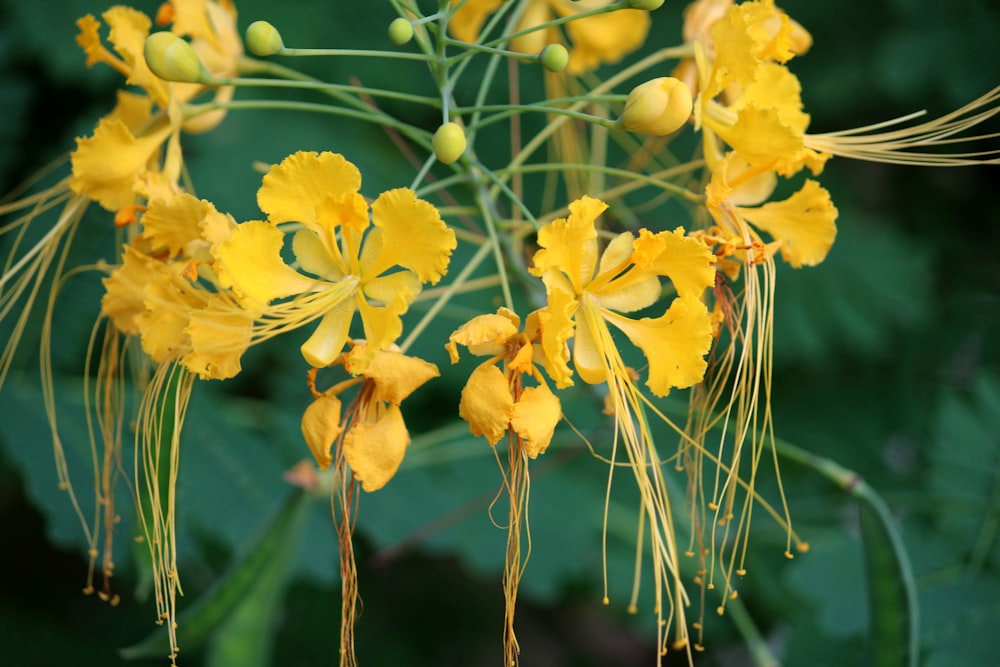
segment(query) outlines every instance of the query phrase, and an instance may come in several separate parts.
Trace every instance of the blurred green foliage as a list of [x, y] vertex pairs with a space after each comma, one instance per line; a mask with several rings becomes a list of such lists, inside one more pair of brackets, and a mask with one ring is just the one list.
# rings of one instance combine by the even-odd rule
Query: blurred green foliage
[[[780, 436], [858, 472], [887, 499], [901, 527], [918, 583], [923, 664], [929, 667], [986, 665], [995, 657], [995, 626], [1000, 616], [1000, 344], [1000, 214], [994, 199], [998, 168], [939, 170], [855, 163], [835, 158], [822, 176], [840, 211], [840, 234], [828, 261], [815, 269], [781, 270], [778, 281], [773, 407]], [[505, 534], [489, 521], [500, 472], [485, 443], [469, 436], [463, 425], [441, 426], [428, 417], [408, 454], [403, 473], [383, 491], [362, 498], [359, 521], [362, 613], [357, 640], [363, 664], [483, 665], [498, 660], [503, 603], [500, 585]], [[123, 602], [116, 609], [79, 594], [86, 570], [79, 524], [55, 482], [50, 441], [30, 344], [0, 398], [0, 501], [7, 580], [0, 594], [0, 633], [4, 665], [126, 665], [116, 652], [153, 631], [153, 605], [144, 596], [142, 559], [131, 557], [132, 520], [123, 491], [115, 584]], [[949, 111], [1000, 83], [1000, 7], [987, 0], [890, 0], [823, 3], [789, 0], [781, 5], [814, 35], [814, 49], [793, 63], [816, 131], [868, 124], [926, 107], [932, 115]], [[624, 484], [618, 485], [608, 557], [613, 606], [601, 607], [601, 524], [605, 472], [566, 428], [532, 479], [532, 550], [518, 610], [523, 665], [652, 665], [651, 619], [624, 614], [632, 574], [634, 509]], [[180, 491], [184, 606], [212, 587], [291, 492], [279, 474], [306, 455], [297, 424], [307, 395], [294, 340], [250, 352], [245, 376], [222, 386], [197, 386], [186, 428]], [[865, 664], [868, 618], [858, 520], [850, 499], [813, 471], [788, 462], [781, 469], [798, 531], [813, 544], [810, 553], [787, 563], [782, 532], [759, 517], [740, 597], [784, 664], [794, 666]], [[106, 71], [87, 71], [73, 39], [77, 16], [104, 11], [95, 0], [0, 0], [0, 182], [4, 193], [71, 147], [111, 105], [118, 80]], [[260, 180], [252, 161], [274, 161], [297, 149], [342, 151], [362, 169], [367, 193], [408, 183], [413, 173], [394, 173], [393, 144], [379, 128], [321, 118], [250, 112], [232, 115], [219, 129], [185, 146], [198, 192], [242, 220], [255, 215], [250, 197]], [[327, 502], [311, 506], [296, 549], [279, 556], [289, 574], [287, 595], [267, 597], [276, 666], [330, 664], [337, 655], [336, 542]], [[239, 0], [240, 25], [264, 18], [279, 26], [288, 45], [387, 48], [388, 8], [375, 3], [315, 3], [304, 0]], [[61, 346], [56, 350], [61, 426], [79, 491], [86, 496], [90, 466], [80, 395], [83, 352], [101, 289], [95, 277], [72, 280], [60, 303]], [[423, 76], [351, 58], [307, 63], [330, 80], [391, 87]], [[707, 648], [697, 665], [748, 664], [738, 635], [725, 618], [708, 620]], [[442, 360], [442, 386], [410, 400], [411, 415], [453, 414], [465, 367], [450, 369]], [[679, 34], [679, 2], [656, 11], [652, 39], [672, 44]], [[225, 631], [206, 652], [183, 653], [184, 666], [225, 664]], [[74, 251], [90, 258], [111, 239], [95, 232]], [[143, 1], [136, 7], [152, 13], [156, 2]], [[166, 657], [126, 664], [166, 664]]]

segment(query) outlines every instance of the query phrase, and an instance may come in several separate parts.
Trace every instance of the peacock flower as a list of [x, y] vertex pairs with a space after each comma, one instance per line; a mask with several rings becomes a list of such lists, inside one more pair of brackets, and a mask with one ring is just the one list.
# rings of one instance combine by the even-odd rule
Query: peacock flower
[[[473, 355], [490, 357], [474, 370], [463, 390], [459, 410], [460, 416], [468, 422], [473, 435], [484, 436], [491, 445], [496, 445], [503, 436], [509, 432], [528, 457], [533, 459], [546, 450], [561, 415], [560, 401], [547, 386], [535, 361], [535, 355], [542, 355], [535, 345], [540, 336], [538, 311], [529, 315], [524, 332], [520, 332], [520, 318], [511, 310], [502, 307], [496, 313], [476, 316], [451, 333], [446, 347], [454, 364], [459, 360], [458, 345], [465, 346]], [[532, 377], [538, 386], [523, 386], [524, 376]], [[503, 371], [496, 365], [503, 361]]]
[[332, 446], [342, 435], [342, 455], [364, 490], [370, 492], [380, 489], [395, 475], [403, 459], [410, 440], [399, 405], [419, 387], [439, 374], [436, 366], [421, 359], [404, 355], [396, 347], [370, 352], [365, 341], [353, 341], [349, 352], [340, 356], [337, 361], [362, 385], [347, 415], [342, 415], [341, 392], [357, 383], [351, 380], [339, 384], [324, 392], [317, 392], [313, 385], [314, 399], [301, 418], [303, 435], [321, 470], [327, 470], [334, 462]]
[[[578, 76], [605, 63], [614, 63], [641, 46], [644, 42], [650, 26], [648, 11], [632, 9], [619, 9], [572, 20], [564, 24], [570, 47], [567, 71]], [[528, 0], [513, 33], [527, 32], [510, 40], [510, 48], [520, 53], [538, 55], [549, 43], [563, 43], [563, 36], [557, 27], [545, 25], [556, 19], [570, 17], [614, 4], [611, 0]], [[449, 29], [456, 38], [466, 42], [475, 42], [487, 18], [501, 6], [503, 0], [468, 0], [456, 9], [449, 20]], [[452, 5], [458, 4], [460, 0], [452, 0]]]
[[[574, 336], [572, 364], [583, 380], [591, 384], [605, 383], [610, 375], [625, 372], [611, 363], [614, 345], [608, 324], [620, 330], [643, 352], [649, 365], [647, 385], [656, 396], [665, 396], [673, 387], [686, 388], [700, 381], [705, 371], [704, 357], [711, 343], [711, 323], [701, 295], [714, 281], [714, 257], [703, 241], [685, 236], [683, 228], [654, 234], [642, 229], [638, 238], [628, 231], [614, 237], [599, 258], [595, 220], [608, 206], [599, 200], [585, 197], [570, 204], [570, 215], [542, 227], [538, 234], [539, 251], [534, 255], [532, 273], [542, 278], [548, 295], [547, 320], [542, 329], [542, 342], [553, 378], [559, 388], [572, 384], [566, 341]], [[661, 296], [660, 276], [670, 278], [678, 295], [661, 317], [633, 319], [621, 314], [650, 308]]]
[[[258, 318], [258, 336], [264, 339], [320, 319], [319, 325], [300, 349], [307, 362], [318, 368], [332, 364], [344, 348], [355, 313], [359, 311], [369, 354], [387, 348], [402, 332], [401, 317], [426, 282], [437, 283], [446, 271], [457, 238], [441, 219], [436, 208], [405, 187], [384, 192], [369, 206], [359, 192], [362, 177], [356, 166], [337, 153], [298, 152], [285, 159], [266, 173], [256, 199], [267, 220], [241, 223], [225, 240], [213, 247], [214, 266], [223, 286], [231, 289], [246, 309]], [[291, 246], [299, 269], [291, 267], [282, 257], [286, 233], [283, 224], [298, 223]]]

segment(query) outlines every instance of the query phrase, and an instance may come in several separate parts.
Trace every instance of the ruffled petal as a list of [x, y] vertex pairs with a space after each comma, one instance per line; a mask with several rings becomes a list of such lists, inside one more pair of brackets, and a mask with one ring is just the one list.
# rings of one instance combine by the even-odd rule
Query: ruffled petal
[[118, 5], [101, 14], [110, 28], [108, 39], [130, 69], [126, 82], [143, 88], [158, 105], [166, 107], [169, 99], [169, 84], [153, 74], [146, 63], [144, 53], [145, 42], [151, 27], [151, 21], [147, 15], [130, 7]]
[[341, 401], [333, 394], [320, 396], [308, 406], [303, 415], [301, 425], [304, 438], [321, 470], [327, 470], [333, 462], [331, 450], [333, 444], [342, 431], [341, 420]]
[[146, 285], [144, 292], [144, 311], [137, 319], [139, 327], [142, 350], [155, 361], [161, 363], [175, 357], [178, 352], [187, 347], [188, 339], [185, 331], [189, 323], [191, 315], [202, 306], [202, 302], [181, 290], [168, 273], [162, 271], [159, 277]]
[[562, 415], [560, 401], [544, 384], [537, 387], [526, 387], [514, 407], [510, 425], [521, 439], [527, 455], [531, 458], [535, 458], [546, 450], [550, 443], [555, 429]]
[[540, 228], [537, 237], [538, 243], [541, 248], [533, 257], [533, 267], [529, 270], [533, 275], [541, 276], [551, 269], [556, 269], [568, 276], [577, 295], [582, 294], [584, 287], [592, 280], [597, 260], [597, 234], [595, 224], [596, 219], [607, 207], [607, 203], [585, 196], [569, 204], [570, 214], [566, 219], [558, 219]]
[[680, 297], [700, 297], [705, 289], [713, 285], [715, 280], [715, 271], [714, 264], [716, 259], [708, 245], [700, 239], [686, 236], [683, 228], [679, 227], [672, 232], [664, 231], [653, 235], [646, 230], [641, 230], [639, 242], [647, 242], [653, 239], [657, 242], [662, 242], [662, 248], [649, 264], [648, 269], [659, 275], [668, 276]]
[[365, 491], [372, 492], [382, 488], [395, 474], [403, 459], [410, 440], [403, 418], [398, 406], [390, 405], [375, 422], [355, 422], [344, 437], [344, 457], [351, 468], [356, 479], [360, 480]]
[[538, 320], [541, 330], [541, 347], [543, 354], [543, 365], [549, 375], [560, 389], [573, 385], [572, 372], [569, 367], [569, 352], [568, 341], [574, 334], [574, 317], [578, 309], [579, 302], [571, 295], [563, 290], [553, 289], [548, 291], [548, 306], [538, 311]]
[[253, 306], [262, 307], [276, 299], [311, 291], [319, 285], [318, 281], [304, 276], [285, 264], [281, 256], [285, 236], [283, 232], [269, 223], [258, 221], [250, 221], [239, 225], [227, 240], [215, 248], [214, 254], [217, 260], [216, 269], [223, 286], [232, 288], [240, 297], [249, 300]]
[[218, 212], [211, 203], [197, 198], [187, 193], [180, 193], [168, 201], [162, 200], [150, 202], [148, 209], [142, 218], [143, 236], [150, 242], [152, 251], [166, 250], [170, 258], [178, 256], [193, 241], [202, 241], [201, 222], [207, 215]]
[[437, 283], [447, 270], [452, 251], [458, 246], [454, 232], [441, 219], [438, 210], [431, 204], [418, 198], [411, 189], [399, 188], [382, 193], [372, 204], [372, 221], [377, 229], [371, 233], [380, 235], [380, 251], [370, 264], [362, 263], [361, 270], [363, 276], [375, 277], [393, 266], [400, 266], [411, 270], [424, 282]]
[[449, 353], [452, 363], [456, 363], [459, 357], [456, 345], [462, 345], [468, 348], [471, 354], [482, 356], [494, 356], [502, 354], [505, 350], [507, 341], [517, 335], [521, 319], [512, 311], [502, 306], [496, 314], [485, 314], [474, 317], [460, 327], [450, 335], [449, 341], [445, 346]]
[[744, 217], [758, 228], [770, 234], [774, 239], [782, 241], [781, 249], [782, 257], [794, 267], [811, 266], [822, 263], [833, 244], [836, 236], [836, 220], [838, 213], [828, 192], [815, 181], [807, 180], [799, 191], [784, 201], [769, 203], [755, 209], [748, 208], [740, 210]]
[[[439, 376], [438, 367], [419, 358], [405, 355], [397, 351], [385, 350], [375, 351], [370, 360], [366, 359], [367, 355], [367, 345], [360, 344], [355, 346], [345, 360], [344, 366], [347, 371], [356, 375], [360, 374], [373, 381], [374, 386], [371, 399], [398, 405], [415, 390], [431, 379]], [[355, 359], [362, 359], [362, 364], [355, 364]]]
[[122, 264], [107, 277], [102, 280], [105, 290], [101, 303], [101, 312], [112, 319], [117, 329], [125, 334], [134, 335], [139, 333], [138, 320], [145, 310], [144, 299], [144, 292], [146, 285], [159, 278], [164, 270], [163, 264], [135, 250], [130, 246], [125, 246], [122, 258]]
[[[234, 377], [241, 371], [241, 357], [250, 344], [253, 321], [246, 313], [229, 308], [221, 308], [210, 303], [207, 307], [192, 312], [184, 332], [190, 340], [191, 350], [182, 360], [183, 365], [204, 380], [213, 379], [219, 380]], [[219, 301], [221, 297], [216, 296], [214, 300]]]
[[712, 340], [712, 323], [706, 307], [699, 299], [681, 297], [674, 300], [669, 309], [659, 318], [646, 318], [635, 320], [611, 313], [605, 313], [606, 319], [626, 334], [633, 343], [642, 350], [649, 363], [647, 385], [655, 396], [666, 396], [673, 387], [682, 388], [692, 386], [702, 380], [707, 366], [704, 358], [710, 348]]
[[342, 155], [328, 152], [297, 152], [287, 157], [279, 164], [272, 167], [264, 177], [257, 195], [258, 206], [268, 216], [268, 220], [275, 224], [292, 221], [300, 222], [309, 227], [316, 227], [316, 207], [327, 197], [336, 197], [359, 190], [361, 185], [361, 175], [356, 166], [346, 160]]
[[485, 436], [490, 445], [496, 445], [506, 432], [514, 412], [514, 400], [509, 388], [508, 380], [496, 366], [486, 363], [476, 368], [470, 376], [462, 392], [459, 409], [459, 415], [469, 423], [471, 433], [476, 436]]

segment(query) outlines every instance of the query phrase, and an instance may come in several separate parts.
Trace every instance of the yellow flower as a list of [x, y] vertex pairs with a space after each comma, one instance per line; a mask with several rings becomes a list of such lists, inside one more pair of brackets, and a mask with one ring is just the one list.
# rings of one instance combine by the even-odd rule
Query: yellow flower
[[[568, 73], [579, 75], [606, 63], [614, 63], [643, 44], [649, 29], [650, 21], [647, 10], [621, 9], [570, 21], [564, 25], [570, 43]], [[568, 17], [612, 4], [610, 0], [528, 0], [519, 22], [512, 32], [519, 32], [538, 29], [510, 40], [510, 48], [520, 53], [538, 55], [549, 43], [563, 43], [562, 35], [557, 27], [540, 28], [543, 24], [561, 17]], [[468, 42], [475, 42], [488, 16], [500, 7], [502, 0], [467, 0], [450, 17], [449, 28], [456, 38]], [[458, 4], [459, 0], [452, 0], [452, 5]]]
[[[473, 435], [482, 435], [494, 446], [509, 430], [516, 438], [516, 444], [531, 459], [546, 451], [561, 415], [561, 403], [549, 389], [534, 362], [534, 355], [541, 353], [534, 345], [540, 335], [537, 311], [529, 315], [524, 333], [519, 332], [520, 318], [507, 308], [500, 308], [497, 313], [476, 316], [452, 333], [446, 346], [453, 364], [459, 360], [457, 345], [464, 345], [474, 355], [491, 357], [475, 369], [463, 390], [459, 410], [460, 416], [468, 421]], [[525, 375], [534, 378], [538, 385], [525, 387], [522, 382]], [[495, 365], [502, 361], [504, 366], [503, 372]]]
[[342, 456], [365, 491], [375, 491], [385, 486], [399, 468], [410, 440], [400, 409], [401, 402], [427, 381], [439, 375], [437, 367], [418, 358], [404, 355], [395, 347], [371, 352], [364, 341], [354, 341], [350, 352], [337, 359], [348, 372], [361, 381], [361, 386], [348, 416], [342, 419], [342, 405], [338, 395], [356, 382], [341, 383], [322, 393], [314, 391], [314, 400], [304, 413], [302, 420], [303, 435], [320, 468], [327, 469], [335, 462], [331, 450], [335, 441], [342, 436]]
[[[700, 381], [705, 369], [704, 357], [711, 343], [711, 325], [701, 295], [714, 282], [713, 255], [703, 241], [685, 236], [683, 229], [653, 234], [644, 229], [637, 238], [627, 231], [613, 238], [599, 258], [595, 220], [608, 206], [599, 200], [585, 197], [570, 204], [570, 217], [547, 224], [538, 232], [539, 251], [534, 255], [532, 273], [543, 278], [549, 299], [547, 319], [542, 329], [542, 343], [554, 373], [550, 373], [561, 388], [570, 384], [565, 340], [574, 335], [573, 365], [584, 381], [592, 384], [605, 382], [611, 370], [608, 365], [610, 337], [608, 323], [622, 331], [645, 355], [649, 365], [647, 384], [656, 396], [666, 395], [672, 387], [688, 387]], [[660, 276], [670, 277], [678, 295], [664, 314], [657, 318], [630, 319], [619, 313], [640, 311], [654, 304], [661, 296]]]
[[[213, 252], [219, 277], [261, 321], [262, 335], [270, 336], [322, 319], [312, 336], [300, 348], [306, 360], [315, 368], [332, 364], [344, 347], [355, 312], [359, 310], [370, 353], [387, 348], [402, 332], [401, 316], [426, 282], [436, 283], [445, 273], [456, 242], [454, 232], [445, 225], [434, 206], [416, 197], [413, 191], [401, 188], [382, 193], [369, 207], [358, 191], [362, 178], [356, 167], [339, 154], [300, 152], [288, 157], [266, 174], [257, 201], [269, 220], [242, 223]], [[286, 234], [279, 225], [294, 221], [302, 227], [294, 234], [292, 250], [303, 273], [286, 264], [281, 256]]]

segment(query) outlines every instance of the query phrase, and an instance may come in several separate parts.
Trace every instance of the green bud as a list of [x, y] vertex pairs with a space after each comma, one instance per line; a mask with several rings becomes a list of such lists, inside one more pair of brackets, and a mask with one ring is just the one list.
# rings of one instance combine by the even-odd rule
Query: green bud
[[413, 38], [414, 32], [412, 24], [406, 19], [400, 17], [395, 19], [390, 23], [388, 31], [389, 38], [392, 43], [398, 45], [403, 45], [407, 43]]
[[563, 71], [568, 64], [569, 56], [567, 49], [562, 44], [549, 44], [543, 49], [539, 55], [539, 61], [546, 70], [556, 73]]
[[191, 83], [199, 83], [208, 81], [212, 78], [205, 69], [191, 45], [172, 32], [162, 31], [151, 34], [146, 40], [144, 47], [144, 57], [151, 71], [158, 77], [167, 81]]
[[281, 52], [285, 47], [279, 31], [273, 25], [266, 21], [254, 21], [247, 29], [245, 35], [245, 42], [248, 50], [255, 55], [263, 57], [274, 55]]
[[628, 8], [651, 11], [659, 8], [664, 4], [664, 0], [626, 0], [625, 4]]
[[454, 122], [448, 122], [439, 127], [432, 139], [432, 146], [438, 160], [444, 164], [451, 164], [461, 157], [467, 146], [467, 141], [463, 128]]

